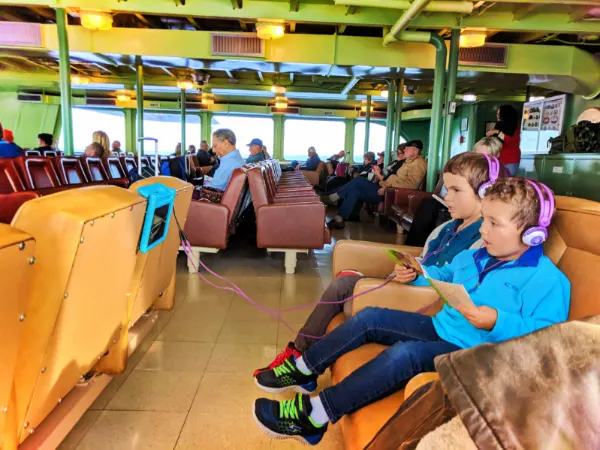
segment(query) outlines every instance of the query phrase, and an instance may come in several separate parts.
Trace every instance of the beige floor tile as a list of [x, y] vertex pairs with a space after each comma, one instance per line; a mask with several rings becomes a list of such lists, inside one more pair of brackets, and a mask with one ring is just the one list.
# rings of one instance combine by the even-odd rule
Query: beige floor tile
[[191, 408], [190, 415], [205, 414], [214, 414], [218, 416], [230, 414], [244, 414], [248, 413], [248, 409], [254, 400], [264, 394], [263, 392], [256, 387], [251, 373], [206, 373], [203, 378]]
[[297, 333], [302, 327], [305, 323], [296, 323], [288, 322], [288, 324], [294, 331], [289, 330], [285, 325], [281, 323], [279, 324], [277, 344], [277, 352], [282, 351], [289, 342], [295, 340]]
[[285, 279], [282, 285], [281, 306], [296, 305], [318, 302], [323, 294], [323, 284], [320, 278], [305, 278], [299, 277], [292, 279]]
[[91, 410], [87, 410], [75, 426], [59, 446], [57, 450], [75, 450], [79, 444], [84, 438], [89, 431], [100, 416], [101, 411]]
[[276, 344], [277, 340], [278, 324], [276, 320], [268, 321], [263, 321], [259, 323], [255, 322], [241, 321], [235, 321], [227, 319], [223, 325], [217, 343], [235, 343], [258, 344]]
[[206, 373], [242, 373], [246, 374], [250, 377], [254, 370], [258, 368], [267, 366], [275, 358], [276, 345], [252, 344], [239, 344], [218, 343], [215, 347], [206, 369]]
[[308, 303], [304, 305], [296, 305], [299, 306], [306, 306], [301, 309], [290, 311], [286, 311], [286, 308], [293, 308], [295, 305], [284, 305], [280, 311], [280, 315], [286, 322], [291, 323], [304, 323], [308, 318], [316, 306], [310, 304], [310, 307]]
[[207, 364], [214, 347], [213, 343], [182, 342], [155, 341], [148, 350], [143, 358], [138, 364], [136, 368], [140, 370], [155, 370], [178, 371], [203, 372]]
[[105, 409], [113, 410], [158, 411], [181, 412], [187, 412], [191, 405], [193, 398], [202, 377], [202, 373], [194, 372], [134, 370]]
[[262, 433], [256, 425], [251, 415], [252, 402], [247, 406], [248, 413], [241, 415], [226, 415], [200, 414], [188, 416], [176, 447], [176, 450], [248, 450], [264, 450], [270, 448], [270, 439]]
[[[231, 307], [228, 312], [226, 320], [261, 322], [277, 321], [276, 319], [265, 311], [261, 310], [243, 298], [238, 297], [233, 300]], [[280, 293], [269, 294], [254, 298], [261, 306], [277, 311], [279, 307], [279, 301]]]
[[104, 411], [80, 444], [77, 450], [172, 450], [175, 445], [187, 413], [134, 411]]
[[186, 303], [178, 310], [158, 337], [158, 340], [167, 341], [216, 342], [223, 323], [230, 307], [231, 300], [224, 302], [217, 301], [194, 303]]

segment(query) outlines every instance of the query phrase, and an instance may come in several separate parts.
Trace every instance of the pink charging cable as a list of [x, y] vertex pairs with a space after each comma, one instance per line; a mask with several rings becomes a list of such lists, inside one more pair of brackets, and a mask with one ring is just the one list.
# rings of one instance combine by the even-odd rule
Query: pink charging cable
[[[246, 300], [258, 309], [274, 317], [288, 329], [292, 332], [304, 337], [315, 339], [320, 339], [325, 336], [316, 336], [304, 334], [294, 329], [279, 315], [277, 311], [263, 306], [251, 298], [244, 292], [233, 282], [217, 274], [204, 264], [200, 258], [198, 262], [207, 272], [219, 279], [231, 285], [233, 287], [221, 286], [217, 285], [208, 280], [206, 277], [199, 272], [192, 256], [191, 249], [192, 247], [188, 240], [182, 239], [181, 242], [184, 253], [199, 277], [209, 285], [218, 289], [234, 292]], [[384, 287], [392, 281], [394, 277], [389, 277], [384, 283], [368, 290], [339, 301], [334, 301], [328, 302], [320, 301], [279, 310], [279, 312], [290, 312], [316, 306], [320, 304], [342, 304], [359, 297], [375, 291]], [[420, 313], [428, 309], [432, 304], [423, 308], [415, 312]]]

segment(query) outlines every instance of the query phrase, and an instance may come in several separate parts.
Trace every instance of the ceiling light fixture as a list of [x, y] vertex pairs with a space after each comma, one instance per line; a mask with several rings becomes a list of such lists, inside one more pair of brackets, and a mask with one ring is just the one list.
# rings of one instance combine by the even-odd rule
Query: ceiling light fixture
[[530, 102], [540, 101], [545, 99], [545, 96], [530, 96], [528, 100]]
[[89, 84], [90, 80], [89, 78], [85, 76], [74, 75], [72, 76], [71, 77], [71, 83], [77, 85], [85, 85]]
[[113, 18], [111, 14], [106, 12], [97, 11], [89, 10], [81, 10], [80, 13], [81, 25], [85, 28], [92, 30], [100, 31], [104, 31], [112, 29], [113, 23]]
[[269, 40], [278, 39], [283, 37], [285, 33], [285, 29], [283, 24], [279, 24], [264, 22], [258, 22], [256, 25], [256, 29], [257, 37], [264, 40]]
[[131, 100], [131, 96], [125, 93], [121, 93], [117, 94], [117, 101], [120, 102], [128, 102]]
[[183, 90], [191, 89], [194, 87], [194, 83], [192, 81], [184, 80], [178, 80], [177, 83], [177, 87]]
[[467, 29], [462, 31], [460, 36], [459, 45], [462, 48], [467, 48], [480, 47], [485, 45], [486, 39], [486, 29]]
[[476, 102], [477, 100], [477, 95], [473, 94], [464, 94], [462, 100], [465, 102]]
[[389, 96], [389, 90], [385, 89], [380, 91], [380, 96], [387, 99]]
[[286, 92], [286, 88], [282, 86], [273, 85], [272, 87], [271, 85], [271, 92], [275, 93], [276, 94], [285, 94]]
[[286, 97], [279, 97], [279, 96], [275, 98], [275, 108], [280, 109], [286, 109], [288, 106], [288, 101]]

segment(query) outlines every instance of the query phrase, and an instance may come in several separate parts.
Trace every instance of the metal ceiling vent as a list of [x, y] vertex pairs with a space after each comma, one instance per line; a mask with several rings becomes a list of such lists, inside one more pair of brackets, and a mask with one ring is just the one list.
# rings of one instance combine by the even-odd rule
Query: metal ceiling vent
[[264, 42], [260, 39], [253, 35], [227, 34], [211, 34], [211, 50], [213, 55], [238, 56], [264, 57]]
[[41, 25], [34, 23], [8, 22], [0, 22], [0, 45], [28, 47], [41, 47], [42, 45]]
[[504, 44], [487, 44], [481, 47], [467, 48], [460, 48], [459, 53], [459, 65], [478, 66], [507, 67], [508, 45]]

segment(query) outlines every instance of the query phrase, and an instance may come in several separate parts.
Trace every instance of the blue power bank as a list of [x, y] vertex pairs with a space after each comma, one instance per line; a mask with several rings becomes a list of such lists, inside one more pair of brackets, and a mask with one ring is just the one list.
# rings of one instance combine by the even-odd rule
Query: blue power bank
[[161, 243], [166, 239], [169, 227], [176, 195], [175, 189], [170, 188], [160, 183], [144, 186], [138, 189], [138, 193], [142, 196], [148, 199], [148, 203], [142, 229], [139, 248], [142, 253], [146, 253]]

